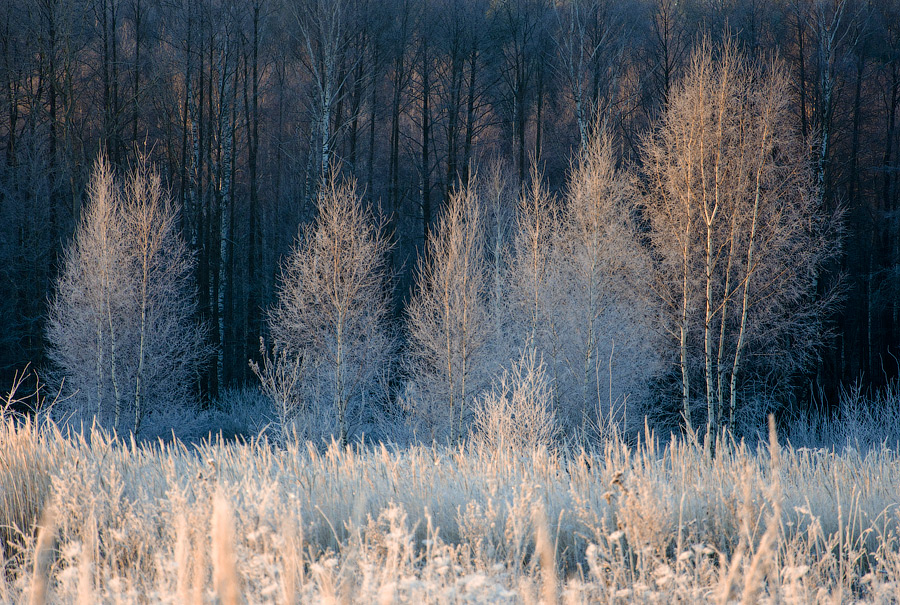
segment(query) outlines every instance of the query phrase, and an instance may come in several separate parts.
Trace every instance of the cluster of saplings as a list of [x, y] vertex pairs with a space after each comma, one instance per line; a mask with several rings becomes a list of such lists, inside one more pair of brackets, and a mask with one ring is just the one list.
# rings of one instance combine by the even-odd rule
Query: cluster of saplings
[[[510, 187], [500, 169], [478, 175], [454, 195], [429, 233], [400, 327], [391, 318], [390, 236], [352, 183], [333, 170], [320, 180], [315, 221], [301, 227], [296, 245], [283, 264], [277, 304], [267, 312], [268, 341], [254, 370], [273, 405], [280, 433], [315, 439], [331, 436], [343, 443], [367, 431], [393, 438], [456, 443], [471, 437], [501, 446], [596, 439], [612, 428], [644, 423], [644, 415], [670, 413], [691, 430], [733, 428], [760, 393], [782, 398], [824, 340], [823, 320], [835, 298], [819, 284], [818, 273], [838, 252], [838, 217], [823, 207], [809, 145], [790, 128], [788, 82], [778, 61], [749, 61], [731, 45], [715, 48], [703, 43], [632, 165], [617, 160], [616, 144], [599, 125], [573, 162], [565, 192], [551, 197], [537, 172], [523, 187]], [[51, 305], [47, 336], [52, 357], [79, 413], [120, 431], [138, 431], [149, 415], [188, 399], [209, 351], [196, 317], [190, 248], [179, 235], [178, 211], [146, 163], [119, 179], [102, 159], [94, 170], [89, 207], [67, 254]]]

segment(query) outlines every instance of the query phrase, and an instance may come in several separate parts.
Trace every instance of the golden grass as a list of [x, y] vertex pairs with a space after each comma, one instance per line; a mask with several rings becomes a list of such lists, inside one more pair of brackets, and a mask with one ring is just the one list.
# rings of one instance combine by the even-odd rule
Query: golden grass
[[[637, 449], [611, 439], [601, 451], [568, 454], [412, 447], [328, 448], [325, 452], [297, 442], [278, 450], [263, 442], [186, 447], [180, 444], [139, 445], [115, 440], [102, 433], [64, 438], [56, 429], [6, 421], [0, 422], [0, 514], [7, 524], [0, 588], [1, 602], [108, 603], [486, 602], [607, 603], [783, 602], [788, 603], [853, 602], [896, 603], [900, 584], [900, 456], [886, 449], [863, 456], [781, 448], [772, 434], [771, 445], [754, 451], [722, 439], [712, 460], [701, 449], [679, 440], [661, 448], [651, 439]], [[55, 511], [55, 531], [35, 531], [44, 510]]]

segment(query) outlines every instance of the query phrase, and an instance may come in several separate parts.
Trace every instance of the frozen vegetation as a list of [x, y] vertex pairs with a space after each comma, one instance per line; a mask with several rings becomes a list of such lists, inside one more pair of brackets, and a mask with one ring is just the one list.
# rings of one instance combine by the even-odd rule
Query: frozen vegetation
[[147, 159], [125, 173], [100, 157], [88, 188], [89, 203], [62, 257], [45, 327], [54, 403], [39, 390], [23, 399], [19, 380], [0, 408], [0, 601], [42, 603], [439, 602], [895, 602], [900, 589], [900, 457], [897, 446], [900, 392], [846, 392], [836, 418], [799, 413], [812, 396], [801, 388], [829, 336], [828, 318], [841, 298], [820, 272], [840, 257], [841, 213], [827, 206], [803, 140], [791, 129], [787, 71], [780, 63], [746, 59], [735, 44], [700, 43], [659, 121], [641, 144], [639, 163], [620, 157], [619, 142], [601, 126], [583, 142], [562, 191], [548, 192], [537, 167], [528, 181], [511, 184], [500, 167], [460, 185], [425, 227], [413, 286], [402, 302], [396, 288], [390, 221], [364, 200], [355, 181], [325, 160], [314, 191], [315, 211], [285, 258], [256, 358], [249, 363], [259, 383], [243, 391], [225, 391], [226, 295], [193, 280], [197, 259], [178, 227], [184, 216]]
[[483, 444], [456, 447], [316, 446], [289, 440], [280, 448], [265, 441], [138, 444], [113, 438], [99, 429], [85, 435], [63, 436], [56, 426], [6, 416], [0, 425], [0, 543], [3, 549], [0, 602], [129, 603], [293, 603], [297, 602], [388, 603], [788, 602], [792, 603], [895, 602], [900, 586], [899, 455], [885, 445], [837, 450], [785, 447], [772, 435], [755, 447], [720, 439], [714, 459], [705, 454], [701, 445], [678, 438], [663, 446], [651, 434], [634, 447], [613, 436], [595, 451], [490, 447]]

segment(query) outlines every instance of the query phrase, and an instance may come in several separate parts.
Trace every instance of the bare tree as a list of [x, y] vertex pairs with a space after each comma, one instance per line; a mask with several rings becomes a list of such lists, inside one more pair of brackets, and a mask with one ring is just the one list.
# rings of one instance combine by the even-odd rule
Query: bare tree
[[541, 174], [533, 167], [530, 185], [519, 198], [515, 236], [513, 242], [513, 257], [509, 293], [509, 300], [512, 307], [525, 314], [520, 316], [528, 319], [527, 339], [534, 343], [548, 330], [552, 330], [554, 316], [548, 306], [547, 294], [552, 246], [556, 236], [558, 219], [555, 201], [543, 186]]
[[250, 367], [261, 383], [262, 392], [273, 404], [281, 439], [285, 441], [295, 435], [308, 438], [315, 435], [316, 427], [307, 422], [299, 427], [301, 432], [296, 431], [300, 421], [309, 421], [309, 402], [305, 397], [302, 389], [305, 370], [305, 360], [302, 353], [292, 353], [275, 344], [271, 355], [267, 349], [264, 340], [260, 338], [260, 355], [261, 363], [251, 360]]
[[329, 176], [329, 167], [334, 146], [333, 117], [337, 103], [345, 94], [346, 74], [342, 73], [341, 66], [347, 52], [346, 41], [348, 13], [346, 0], [299, 0], [291, 5], [298, 29], [298, 40], [303, 50], [302, 60], [312, 79], [312, 112], [314, 128], [311, 134], [312, 145], [309, 158], [317, 160], [312, 171], [317, 181]]
[[645, 400], [648, 394], [647, 386], [658, 367], [657, 348], [650, 321], [651, 310], [642, 294], [650, 263], [639, 237], [633, 214], [636, 206], [636, 191], [626, 172], [617, 169], [612, 138], [602, 132], [594, 136], [577, 161], [570, 176], [561, 225], [551, 261], [555, 270], [558, 321], [556, 339], [567, 372], [561, 388], [568, 387], [568, 422], [573, 429], [579, 421], [583, 436], [591, 426], [608, 427], [610, 422], [621, 420], [626, 399]]
[[137, 366], [134, 377], [133, 397], [134, 417], [133, 431], [137, 433], [146, 414], [146, 401], [158, 382], [171, 378], [159, 372], [171, 372], [170, 364], [189, 364], [180, 377], [188, 385], [204, 348], [198, 346], [201, 335], [192, 321], [195, 305], [190, 277], [193, 266], [193, 259], [178, 231], [178, 212], [172, 200], [164, 191], [159, 175], [153, 171], [146, 158], [139, 158], [137, 165], [127, 177], [123, 189], [124, 236], [137, 287], [135, 292], [139, 317], [137, 329]]
[[375, 403], [381, 395], [379, 379], [388, 363], [393, 350], [393, 342], [388, 325], [390, 295], [387, 264], [388, 240], [369, 210], [363, 207], [353, 182], [338, 184], [333, 173], [318, 193], [318, 215], [314, 223], [301, 229], [297, 244], [284, 264], [278, 302], [269, 314], [268, 325], [277, 346], [292, 356], [302, 356], [306, 371], [303, 388], [306, 397], [320, 404], [330, 400], [340, 444], [346, 444], [351, 430], [359, 421], [368, 401]]
[[[531, 105], [536, 96], [540, 108], [541, 87], [535, 85], [540, 82], [543, 56], [548, 37], [545, 22], [549, 21], [549, 5], [543, 0], [506, 0], [496, 3], [494, 11], [495, 33], [500, 55], [499, 66], [500, 79], [497, 88], [501, 93], [504, 119], [510, 129], [509, 136], [514, 150], [518, 181], [521, 188], [526, 179], [526, 146], [527, 128], [531, 111]], [[536, 131], [540, 132], [539, 110], [535, 118], [538, 122]]]
[[779, 383], [805, 365], [811, 352], [824, 341], [825, 332], [821, 322], [831, 298], [815, 299], [816, 271], [840, 249], [835, 238], [836, 217], [823, 209], [804, 142], [792, 131], [786, 77], [780, 63], [751, 63], [730, 43], [716, 50], [706, 41], [694, 55], [684, 80], [674, 88], [663, 122], [645, 144], [645, 162], [649, 184], [645, 204], [658, 271], [657, 289], [665, 308], [665, 328], [677, 343], [684, 417], [691, 428], [692, 376], [700, 376], [707, 412], [707, 437], [721, 420], [728, 400], [729, 425], [733, 425], [741, 386], [765, 379]]
[[[118, 185], [110, 165], [102, 158], [97, 162], [89, 190], [90, 201], [73, 242], [64, 254], [63, 269], [50, 305], [47, 332], [50, 354], [72, 392], [80, 415], [93, 416], [117, 429], [127, 427], [137, 433], [151, 410], [183, 404], [189, 397], [205, 352], [202, 330], [194, 323], [195, 296], [191, 282], [192, 258], [177, 231], [178, 210], [162, 188], [159, 176], [143, 160], [128, 174], [123, 187]], [[134, 423], [124, 424], [128, 413]]]
[[648, 384], [658, 364], [648, 301], [642, 294], [642, 279], [649, 271], [649, 260], [641, 244], [633, 215], [637, 193], [627, 175], [615, 166], [612, 141], [608, 136], [594, 136], [573, 167], [560, 213], [555, 215], [552, 202], [534, 174], [531, 189], [522, 196], [514, 257], [509, 275], [513, 316], [519, 332], [541, 353], [550, 367], [557, 417], [568, 435], [586, 438], [593, 429], [621, 425], [626, 399], [645, 400]]
[[610, 3], [603, 0], [568, 0], [556, 4], [555, 10], [558, 23], [555, 39], [558, 50], [558, 61], [574, 104], [576, 124], [578, 128], [581, 150], [585, 151], [590, 143], [592, 125], [596, 123], [611, 110], [615, 102], [616, 84], [623, 66], [623, 55], [625, 38], [622, 34], [623, 25], [619, 16], [613, 10]]
[[407, 324], [410, 350], [409, 373], [418, 393], [416, 413], [419, 421], [432, 439], [448, 439], [453, 444], [463, 437], [471, 418], [473, 397], [485, 384], [489, 371], [484, 353], [490, 325], [490, 316], [486, 299], [488, 280], [485, 260], [482, 212], [474, 184], [470, 183], [467, 188], [454, 194], [437, 228], [429, 237], [426, 255], [419, 267], [417, 288], [407, 309]]
[[647, 51], [647, 59], [651, 68], [650, 84], [654, 90], [653, 98], [655, 102], [665, 105], [669, 100], [672, 89], [684, 60], [690, 48], [689, 35], [686, 25], [684, 2], [680, 6], [678, 0], [660, 0], [652, 6], [651, 29]]

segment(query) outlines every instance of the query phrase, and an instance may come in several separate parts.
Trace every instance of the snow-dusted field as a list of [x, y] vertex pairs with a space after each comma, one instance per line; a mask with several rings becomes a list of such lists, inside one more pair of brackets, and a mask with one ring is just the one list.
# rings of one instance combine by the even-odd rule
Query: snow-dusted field
[[884, 449], [866, 456], [780, 448], [777, 455], [722, 443], [713, 461], [688, 444], [632, 449], [615, 440], [594, 454], [377, 447], [319, 452], [302, 444], [278, 450], [265, 444], [137, 447], [100, 437], [63, 439], [54, 428], [39, 429], [0, 421], [0, 535], [4, 549], [0, 579], [0, 602], [107, 603], [282, 603], [631, 602], [896, 602], [900, 593], [900, 456]]

